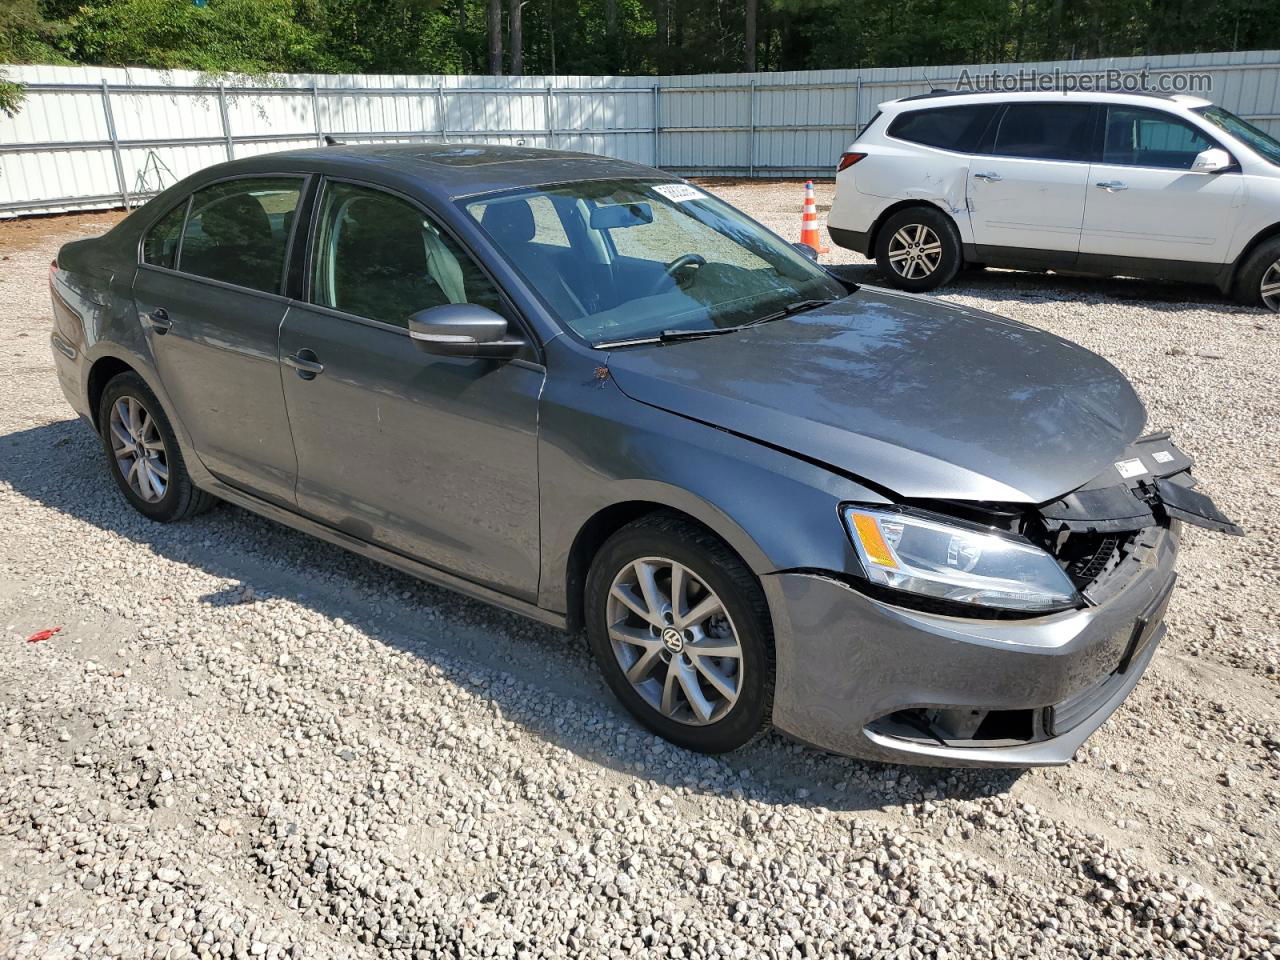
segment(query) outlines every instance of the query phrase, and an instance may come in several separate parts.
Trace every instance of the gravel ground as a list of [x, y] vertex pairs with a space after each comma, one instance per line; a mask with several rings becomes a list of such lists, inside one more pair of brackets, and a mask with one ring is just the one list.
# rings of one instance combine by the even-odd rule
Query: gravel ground
[[[439, 956], [870, 957], [1280, 957], [1280, 553], [1277, 321], [1198, 288], [990, 272], [962, 276], [944, 299], [984, 307], [1062, 334], [1106, 355], [1131, 377], [1150, 408], [1152, 428], [1168, 428], [1195, 459], [1204, 485], [1249, 534], [1240, 540], [1189, 531], [1167, 641], [1137, 691], [1068, 767], [1019, 773], [908, 769], [838, 758], [770, 736], [724, 759], [683, 754], [637, 728], [610, 699], [579, 641], [428, 586], [226, 505], [183, 526], [154, 526], [129, 509], [113, 487], [94, 437], [70, 415], [51, 370], [46, 265], [62, 241], [104, 230], [112, 214], [0, 224], [0, 340], [9, 359], [0, 392], [0, 957], [434, 958]], [[798, 231], [799, 185], [713, 183], [711, 188], [791, 237]], [[62, 632], [38, 644], [25, 638], [54, 625]]]

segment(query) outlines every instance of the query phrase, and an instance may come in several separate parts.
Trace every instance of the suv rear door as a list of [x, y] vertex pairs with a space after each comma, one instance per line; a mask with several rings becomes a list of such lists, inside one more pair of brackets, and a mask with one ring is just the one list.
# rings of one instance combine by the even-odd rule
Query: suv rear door
[[1079, 248], [1096, 112], [1095, 104], [1057, 101], [1017, 101], [1004, 106], [979, 154], [970, 163], [967, 198], [978, 260], [1022, 265], [1071, 266]]
[[1233, 228], [1245, 195], [1245, 181], [1236, 169], [1215, 173], [1191, 172], [1198, 153], [1221, 145], [1189, 121], [1165, 110], [1122, 104], [1107, 104], [1100, 162], [1092, 165], [1080, 251], [1083, 259], [1090, 255], [1218, 264], [1226, 262]]

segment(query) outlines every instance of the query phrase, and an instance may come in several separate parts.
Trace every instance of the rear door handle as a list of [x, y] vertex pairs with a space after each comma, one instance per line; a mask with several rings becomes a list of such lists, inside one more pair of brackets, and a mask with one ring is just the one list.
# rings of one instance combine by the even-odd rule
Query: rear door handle
[[285, 357], [284, 362], [295, 369], [299, 377], [305, 380], [313, 379], [324, 370], [324, 365], [318, 361], [316, 354], [309, 349], [304, 348], [291, 355]]
[[1097, 183], [1096, 186], [1109, 192], [1116, 192], [1128, 189], [1127, 184], [1120, 181], [1103, 181]]
[[164, 308], [160, 307], [152, 311], [149, 317], [150, 324], [154, 331], [159, 335], [163, 335], [167, 333], [172, 326], [172, 321]]
[[997, 173], [991, 172], [980, 172], [972, 174], [976, 180], [977, 179], [989, 182], [996, 182], [1000, 181], [1004, 178]]

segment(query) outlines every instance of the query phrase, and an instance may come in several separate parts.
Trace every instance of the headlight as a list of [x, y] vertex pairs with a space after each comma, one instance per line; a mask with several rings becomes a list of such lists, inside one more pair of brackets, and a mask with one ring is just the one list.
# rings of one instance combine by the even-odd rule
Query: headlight
[[867, 577], [873, 583], [925, 596], [988, 607], [1024, 611], [1053, 611], [1077, 606], [1080, 599], [1071, 579], [1050, 555], [1029, 542], [958, 522], [952, 523], [899, 511], [846, 506], [842, 513]]

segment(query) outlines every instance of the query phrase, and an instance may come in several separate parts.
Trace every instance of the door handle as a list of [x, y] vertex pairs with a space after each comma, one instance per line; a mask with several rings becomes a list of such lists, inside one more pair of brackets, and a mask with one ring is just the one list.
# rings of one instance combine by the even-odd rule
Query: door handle
[[318, 361], [316, 354], [309, 349], [304, 348], [295, 353], [284, 358], [284, 362], [295, 369], [299, 377], [305, 380], [313, 379], [324, 370], [324, 365]]
[[1127, 184], [1120, 181], [1103, 181], [1097, 183], [1096, 186], [1109, 192], [1116, 192], [1128, 189]]
[[996, 182], [1000, 181], [1004, 178], [997, 173], [991, 172], [981, 172], [973, 174], [973, 178], [989, 182]]
[[172, 326], [172, 321], [164, 308], [158, 307], [149, 314], [149, 321], [152, 328], [157, 335], [163, 335], [167, 333]]

